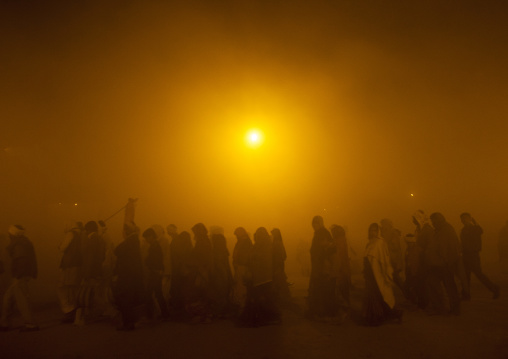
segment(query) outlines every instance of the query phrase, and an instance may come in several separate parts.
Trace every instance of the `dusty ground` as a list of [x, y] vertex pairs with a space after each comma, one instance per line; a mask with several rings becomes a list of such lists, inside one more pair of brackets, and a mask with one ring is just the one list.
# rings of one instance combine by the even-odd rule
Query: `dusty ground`
[[[230, 321], [220, 321], [204, 325], [193, 325], [169, 322], [164, 323], [144, 322], [134, 332], [118, 332], [109, 321], [98, 322], [82, 327], [59, 324], [60, 314], [55, 306], [37, 312], [41, 328], [41, 332], [21, 333], [14, 331], [0, 333], [0, 358], [158, 358], [162, 357], [185, 358], [362, 358], [508, 358], [508, 270], [493, 265], [485, 269], [491, 278], [502, 286], [501, 299], [491, 300], [491, 294], [474, 278], [472, 285], [472, 301], [463, 303], [461, 316], [431, 317], [420, 311], [407, 309], [402, 324], [389, 324], [376, 328], [364, 327], [349, 318], [341, 326], [304, 320], [300, 309], [284, 310], [283, 324], [258, 328], [236, 328]], [[289, 278], [294, 282], [293, 293], [297, 304], [302, 309], [306, 292], [307, 278]], [[355, 278], [356, 289], [353, 293], [354, 310], [359, 311], [361, 296], [361, 276]]]

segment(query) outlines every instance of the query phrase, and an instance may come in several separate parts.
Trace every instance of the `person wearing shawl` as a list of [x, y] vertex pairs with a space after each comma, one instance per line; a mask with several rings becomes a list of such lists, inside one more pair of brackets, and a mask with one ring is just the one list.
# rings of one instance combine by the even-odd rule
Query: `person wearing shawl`
[[311, 271], [309, 283], [308, 308], [306, 315], [311, 319], [317, 319], [321, 320], [329, 318], [330, 319], [334, 316], [336, 307], [334, 298], [335, 286], [335, 282], [331, 272], [331, 267], [332, 255], [335, 250], [330, 232], [325, 228], [322, 216], [315, 216], [312, 221], [312, 225], [314, 232], [310, 251], [311, 263]]
[[171, 308], [174, 313], [174, 317], [178, 320], [186, 319], [187, 314], [186, 307], [189, 303], [190, 295], [193, 285], [191, 275], [191, 257], [193, 249], [191, 237], [188, 231], [184, 231], [179, 234], [174, 236], [171, 242], [171, 256], [172, 274], [170, 294], [170, 298]]
[[145, 280], [146, 286], [146, 313], [148, 318], [153, 318], [155, 314], [154, 305], [154, 296], [160, 310], [161, 319], [166, 320], [169, 316], [167, 305], [162, 292], [162, 276], [164, 272], [163, 253], [155, 232], [153, 228], [149, 228], [143, 232], [142, 236], [148, 245], [147, 255], [144, 260], [144, 264], [146, 276]]
[[393, 269], [393, 279], [396, 285], [403, 291], [404, 289], [403, 281], [401, 275], [404, 265], [404, 256], [402, 251], [401, 242], [401, 233], [398, 229], [394, 228], [392, 221], [388, 219], [383, 219], [379, 222], [381, 223], [380, 232], [381, 238], [385, 240], [389, 253], [390, 257], [390, 261]]
[[7, 230], [11, 241], [7, 247], [7, 252], [11, 260], [11, 272], [12, 280], [11, 284], [5, 292], [3, 300], [2, 315], [0, 321], [0, 331], [5, 331], [10, 329], [9, 317], [13, 314], [14, 305], [15, 303], [24, 320], [24, 326], [19, 330], [24, 332], [39, 331], [39, 326], [34, 323], [30, 301], [28, 285], [31, 280], [37, 278], [38, 271], [35, 251], [31, 242], [25, 235], [25, 229], [20, 225], [13, 225]]
[[114, 280], [113, 291], [115, 302], [121, 314], [121, 325], [116, 329], [121, 330], [133, 330], [138, 319], [140, 310], [138, 308], [142, 305], [144, 289], [143, 280], [143, 271], [140, 246], [139, 233], [139, 229], [134, 222], [128, 221], [124, 224], [123, 233], [123, 241], [115, 248], [114, 252], [116, 256], [116, 266], [115, 270], [116, 280]]
[[255, 327], [264, 325], [280, 323], [280, 314], [274, 302], [272, 282], [273, 282], [273, 265], [272, 242], [269, 234], [265, 227], [259, 227], [254, 234], [254, 243], [248, 260], [247, 289], [248, 287], [246, 305], [239, 321], [239, 325]]
[[335, 297], [339, 309], [346, 313], [349, 311], [350, 301], [351, 273], [349, 260], [348, 247], [345, 230], [342, 226], [336, 225], [332, 225], [330, 232], [333, 240], [333, 246], [335, 247], [335, 251], [332, 256], [332, 275], [335, 279]]
[[[428, 250], [428, 246], [434, 235], [434, 230], [431, 225], [430, 220], [423, 210], [417, 210], [413, 215], [412, 220], [416, 227], [413, 235], [412, 235], [415, 244], [413, 248], [412, 265], [406, 264], [406, 271], [410, 270], [414, 280], [412, 286], [414, 290], [414, 295], [413, 299], [420, 309], [426, 309], [429, 303], [428, 277], [429, 273], [429, 266], [426, 260], [426, 253]], [[407, 283], [408, 273], [406, 273], [406, 281]]]
[[94, 296], [98, 293], [102, 279], [102, 267], [105, 257], [105, 245], [98, 233], [98, 224], [94, 221], [89, 221], [84, 226], [86, 237], [81, 243], [82, 257], [81, 276], [82, 278], [78, 296], [78, 306], [76, 313], [74, 325], [84, 325], [92, 314], [92, 308]]
[[202, 222], [191, 227], [194, 234], [195, 245], [191, 253], [191, 276], [193, 284], [192, 297], [191, 302], [188, 306], [187, 310], [193, 317], [192, 321], [195, 323], [210, 323], [212, 319], [211, 304], [211, 276], [213, 268], [213, 254], [211, 242], [208, 236], [208, 231]]
[[460, 300], [454, 276], [460, 260], [459, 249], [459, 239], [453, 227], [449, 224], [441, 213], [435, 211], [430, 217], [433, 226], [435, 230], [434, 235], [428, 244], [427, 259], [429, 266], [429, 278], [430, 310], [429, 314], [446, 314], [444, 294], [442, 290], [443, 285], [449, 298], [449, 307], [450, 313], [456, 315], [460, 314]]
[[236, 307], [236, 310], [238, 314], [243, 312], [245, 306], [247, 294], [246, 277], [248, 270], [248, 262], [253, 245], [249, 235], [243, 227], [239, 227], [235, 229], [234, 234], [237, 239], [233, 252], [232, 262], [234, 271], [233, 303]]
[[233, 278], [229, 260], [229, 252], [227, 248], [226, 238], [223, 233], [223, 229], [219, 227], [211, 227], [211, 239], [213, 251], [212, 289], [213, 293], [213, 313], [215, 317], [222, 318], [231, 314], [231, 301], [230, 301], [233, 283]]
[[164, 267], [162, 275], [162, 291], [164, 299], [168, 304], [170, 299], [171, 276], [171, 272], [172, 268], [171, 263], [171, 255], [170, 250], [172, 237], [166, 236], [164, 229], [161, 225], [156, 224], [151, 226], [157, 236], [157, 240], [161, 248], [163, 256], [163, 267]]
[[395, 303], [395, 299], [393, 291], [393, 270], [387, 245], [385, 241], [379, 237], [379, 224], [373, 223], [369, 226], [368, 237], [368, 241], [364, 255], [364, 274], [366, 291], [363, 311], [366, 324], [370, 326], [377, 326], [390, 319], [401, 319], [402, 315], [401, 311], [394, 309]]
[[285, 271], [285, 263], [287, 256], [284, 244], [282, 238], [280, 230], [278, 228], [274, 228], [271, 232], [272, 237], [273, 255], [273, 287], [274, 295], [276, 303], [280, 304], [284, 303], [288, 304], [290, 300], [291, 296], [288, 283], [287, 278]]
[[60, 279], [57, 291], [60, 307], [64, 315], [62, 319], [62, 323], [74, 323], [77, 306], [78, 294], [81, 282], [80, 271], [82, 263], [81, 240], [81, 230], [78, 222], [73, 222], [65, 231], [65, 236], [62, 242], [59, 246], [62, 256], [60, 263]]

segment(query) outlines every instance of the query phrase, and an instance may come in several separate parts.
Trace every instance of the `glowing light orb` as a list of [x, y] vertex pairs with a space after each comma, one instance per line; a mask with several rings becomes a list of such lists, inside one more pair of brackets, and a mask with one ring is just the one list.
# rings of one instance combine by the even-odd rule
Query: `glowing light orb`
[[262, 132], [260, 130], [256, 129], [252, 129], [247, 132], [245, 139], [247, 146], [251, 147], [252, 148], [256, 148], [262, 145], [264, 141], [264, 136]]

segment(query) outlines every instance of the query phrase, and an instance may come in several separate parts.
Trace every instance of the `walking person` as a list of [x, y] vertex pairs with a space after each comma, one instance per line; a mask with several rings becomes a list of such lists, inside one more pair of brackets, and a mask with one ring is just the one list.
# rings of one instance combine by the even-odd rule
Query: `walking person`
[[37, 278], [38, 271], [35, 251], [32, 243], [25, 235], [25, 229], [20, 225], [14, 225], [9, 228], [8, 232], [10, 240], [7, 250], [9, 256], [11, 260], [11, 271], [12, 281], [4, 295], [3, 301], [2, 314], [0, 321], [0, 331], [5, 331], [10, 329], [10, 318], [13, 314], [14, 304], [16, 305], [24, 320], [24, 326], [19, 330], [23, 332], [39, 331], [39, 326], [34, 322], [29, 294], [29, 284], [31, 280]]

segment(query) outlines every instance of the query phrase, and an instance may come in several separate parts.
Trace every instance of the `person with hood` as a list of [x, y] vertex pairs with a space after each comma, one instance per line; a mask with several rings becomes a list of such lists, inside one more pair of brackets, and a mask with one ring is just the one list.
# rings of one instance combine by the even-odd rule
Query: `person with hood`
[[208, 231], [203, 223], [198, 223], [192, 227], [195, 243], [194, 247], [191, 253], [191, 276], [193, 284], [192, 297], [191, 302], [188, 306], [188, 311], [193, 317], [192, 321], [195, 323], [210, 323], [212, 319], [211, 302], [211, 278], [213, 267], [213, 254], [212, 245], [208, 235]]
[[431, 309], [431, 314], [444, 314], [445, 310], [444, 300], [442, 293], [441, 285], [443, 285], [448, 296], [450, 313], [456, 315], [460, 315], [460, 301], [458, 292], [454, 277], [460, 258], [459, 253], [459, 242], [458, 237], [453, 227], [449, 224], [441, 213], [436, 212], [430, 215], [430, 219], [435, 230], [434, 235], [428, 244], [427, 257], [427, 262], [429, 266], [429, 290]]
[[121, 325], [116, 328], [119, 330], [125, 330], [129, 331], [135, 329], [135, 325], [139, 317], [139, 308], [143, 302], [144, 285], [143, 282], [143, 269], [140, 246], [139, 233], [139, 229], [133, 221], [126, 221], [123, 228], [123, 241], [115, 248], [114, 252], [116, 256], [115, 279], [113, 283], [113, 292], [116, 304], [121, 315]]
[[[463, 263], [464, 265], [468, 290], [470, 287], [470, 283], [471, 273], [475, 274], [479, 281], [493, 293], [493, 299], [497, 299], [500, 294], [500, 290], [498, 286], [492, 282], [490, 280], [483, 272], [481, 267], [480, 254], [479, 254], [482, 248], [482, 241], [481, 237], [483, 233], [482, 227], [477, 224], [473, 217], [469, 213], [465, 212], [460, 215], [460, 219], [464, 226], [461, 231], [460, 235]], [[463, 293], [464, 299], [469, 300], [471, 293], [467, 292]]]
[[403, 291], [404, 286], [402, 281], [401, 275], [404, 265], [404, 261], [402, 249], [401, 244], [401, 232], [395, 228], [391, 220], [387, 219], [382, 219], [380, 223], [381, 224], [380, 231], [381, 236], [385, 241], [387, 245], [390, 257], [391, 264], [393, 269], [393, 279], [396, 285]]
[[332, 238], [330, 232], [325, 228], [322, 216], [315, 216], [312, 221], [312, 225], [314, 232], [310, 251], [311, 263], [311, 270], [308, 293], [308, 306], [307, 317], [314, 319], [332, 318], [335, 314], [335, 302], [334, 298], [335, 286], [334, 278], [332, 277], [331, 268], [332, 256], [334, 251]]
[[251, 240], [246, 230], [242, 227], [235, 228], [234, 234], [237, 239], [233, 252], [232, 265], [233, 263], [234, 275], [233, 302], [236, 307], [236, 310], [238, 314], [242, 313], [245, 307], [247, 295], [246, 276], [248, 269], [248, 263], [253, 245]]
[[61, 309], [64, 315], [62, 319], [62, 323], [74, 323], [77, 306], [77, 302], [81, 279], [82, 252], [81, 251], [81, 230], [78, 222], [74, 222], [66, 229], [64, 239], [59, 246], [59, 250], [63, 253], [60, 263], [60, 278], [57, 293]]
[[23, 226], [19, 225], [11, 225], [8, 231], [10, 242], [7, 248], [7, 252], [11, 260], [11, 270], [12, 282], [4, 294], [1, 319], [0, 320], [0, 331], [4, 331], [9, 330], [10, 326], [9, 319], [12, 316], [15, 303], [24, 320], [24, 326], [19, 330], [23, 332], [39, 331], [39, 326], [34, 322], [32, 312], [29, 295], [29, 282], [33, 279], [37, 278], [38, 272], [36, 256], [34, 248], [31, 241], [25, 235], [25, 230]]
[[144, 262], [146, 276], [145, 280], [146, 286], [146, 309], [148, 318], [152, 318], [154, 315], [154, 296], [161, 313], [161, 319], [166, 320], [169, 316], [167, 305], [162, 292], [162, 276], [164, 272], [163, 253], [155, 232], [153, 228], [149, 228], [143, 232], [142, 236], [148, 245], [147, 250], [147, 255]]
[[349, 311], [350, 303], [351, 274], [348, 250], [348, 245], [344, 228], [338, 225], [332, 225], [330, 230], [335, 251], [332, 255], [332, 275], [335, 280], [335, 297], [338, 308], [345, 314]]
[[402, 317], [402, 311], [395, 309], [395, 299], [393, 291], [393, 269], [391, 265], [391, 260], [387, 244], [379, 235], [379, 224], [373, 223], [369, 226], [368, 235], [368, 241], [364, 255], [364, 274], [366, 291], [363, 308], [364, 318], [367, 325], [372, 326], [377, 326], [388, 320], [396, 319], [400, 321]]
[[289, 304], [291, 297], [285, 269], [285, 262], [287, 258], [286, 250], [282, 238], [280, 230], [278, 228], [274, 228], [271, 232], [272, 237], [273, 269], [273, 289], [276, 303], [279, 305], [283, 304]]
[[164, 229], [161, 225], [156, 224], [151, 226], [157, 236], [157, 240], [161, 248], [163, 256], [163, 265], [164, 269], [162, 275], [162, 291], [164, 299], [168, 304], [170, 300], [171, 274], [172, 269], [171, 260], [171, 242], [174, 237], [166, 236]]
[[187, 315], [186, 307], [189, 303], [189, 295], [193, 285], [191, 277], [191, 258], [193, 249], [191, 237], [188, 231], [184, 231], [175, 236], [171, 242], [171, 254], [172, 276], [170, 294], [170, 298], [171, 308], [174, 313], [174, 317], [178, 320], [185, 319]]
[[273, 263], [272, 242], [269, 234], [265, 227], [259, 227], [254, 234], [254, 244], [250, 253], [248, 264], [247, 284], [248, 288], [246, 305], [240, 319], [240, 325], [255, 327], [264, 325], [280, 323], [280, 314], [273, 299]]
[[229, 252], [227, 248], [227, 243], [221, 227], [211, 227], [211, 239], [213, 251], [213, 266], [212, 275], [213, 301], [213, 313], [216, 318], [223, 318], [229, 316], [231, 313], [231, 295], [233, 283], [233, 278], [229, 260]]

